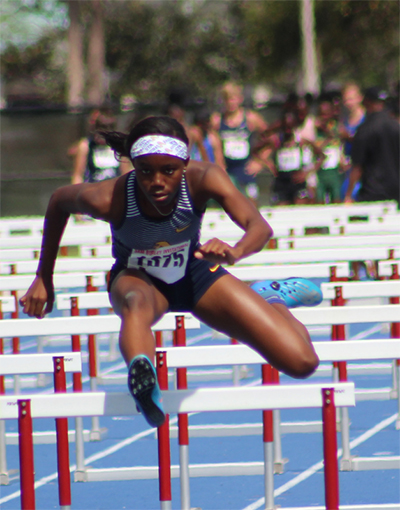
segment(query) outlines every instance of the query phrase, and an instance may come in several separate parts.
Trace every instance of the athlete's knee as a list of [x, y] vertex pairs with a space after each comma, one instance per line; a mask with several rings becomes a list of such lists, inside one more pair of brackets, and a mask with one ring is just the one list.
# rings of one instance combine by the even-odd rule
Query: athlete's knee
[[313, 348], [310, 345], [310, 348], [305, 350], [297, 359], [293, 367], [291, 367], [291, 376], [300, 379], [304, 379], [312, 375], [318, 367], [319, 363], [319, 359]]
[[143, 313], [147, 309], [152, 309], [151, 303], [147, 294], [143, 290], [139, 289], [133, 289], [128, 292], [123, 296], [121, 304], [121, 314], [124, 316], [133, 314], [138, 313]]

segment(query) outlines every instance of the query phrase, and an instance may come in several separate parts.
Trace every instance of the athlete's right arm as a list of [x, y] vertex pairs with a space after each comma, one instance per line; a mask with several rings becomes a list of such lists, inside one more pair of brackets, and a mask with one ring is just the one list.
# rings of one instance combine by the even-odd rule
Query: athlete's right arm
[[123, 177], [98, 183], [71, 185], [62, 187], [56, 190], [51, 197], [45, 216], [41, 250], [36, 277], [27, 292], [20, 300], [24, 312], [30, 316], [40, 318], [53, 309], [54, 297], [53, 273], [61, 238], [68, 221], [70, 214], [87, 214], [96, 218], [111, 222], [118, 222], [118, 207], [114, 206], [120, 202], [124, 202], [123, 197], [116, 198], [116, 189], [120, 187], [119, 182]]

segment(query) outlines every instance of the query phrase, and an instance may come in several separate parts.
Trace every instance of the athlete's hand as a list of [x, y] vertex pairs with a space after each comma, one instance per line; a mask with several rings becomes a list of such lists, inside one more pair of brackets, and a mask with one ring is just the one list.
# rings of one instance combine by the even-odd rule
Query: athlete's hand
[[54, 289], [52, 280], [46, 283], [41, 276], [37, 276], [26, 293], [19, 301], [21, 306], [23, 307], [23, 312], [31, 317], [42, 318], [52, 311], [54, 302]]
[[262, 163], [253, 159], [250, 159], [246, 164], [245, 169], [245, 173], [249, 175], [256, 175], [262, 171], [264, 167]]
[[240, 254], [238, 249], [232, 247], [226, 243], [216, 238], [213, 238], [201, 246], [194, 252], [194, 256], [198, 259], [202, 259], [206, 260], [215, 264], [224, 264], [233, 265], [240, 258]]

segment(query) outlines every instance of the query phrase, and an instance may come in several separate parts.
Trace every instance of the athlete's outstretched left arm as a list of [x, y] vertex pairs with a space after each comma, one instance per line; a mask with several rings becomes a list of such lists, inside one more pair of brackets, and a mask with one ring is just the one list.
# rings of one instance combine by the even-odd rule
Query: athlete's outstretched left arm
[[233, 264], [239, 260], [259, 251], [264, 247], [273, 234], [272, 229], [249, 199], [242, 194], [233, 184], [228, 174], [216, 165], [209, 165], [196, 187], [195, 197], [196, 201], [213, 199], [219, 203], [234, 222], [244, 230], [244, 236], [233, 246], [217, 238], [208, 241], [194, 254], [198, 258], [204, 258], [216, 263]]

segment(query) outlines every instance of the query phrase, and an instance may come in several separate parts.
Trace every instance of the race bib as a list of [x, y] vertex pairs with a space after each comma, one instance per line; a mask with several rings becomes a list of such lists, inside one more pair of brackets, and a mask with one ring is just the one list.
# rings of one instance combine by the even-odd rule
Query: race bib
[[322, 165], [322, 169], [332, 169], [337, 168], [340, 164], [340, 157], [341, 153], [340, 148], [339, 146], [326, 146], [328, 147], [324, 148], [324, 153], [326, 157]]
[[277, 154], [278, 171], [287, 172], [298, 170], [301, 168], [301, 155], [299, 147], [294, 147], [292, 148], [288, 148], [280, 149]]
[[143, 269], [149, 274], [169, 284], [174, 283], [182, 278], [185, 274], [188, 260], [190, 241], [178, 244], [166, 246], [161, 248], [144, 250], [133, 249], [127, 264], [127, 268]]
[[309, 146], [304, 146], [302, 149], [302, 162], [303, 166], [310, 166], [313, 162], [313, 153]]
[[247, 139], [233, 138], [229, 138], [224, 140], [224, 154], [227, 158], [231, 159], [236, 160], [246, 159], [250, 154], [250, 147], [249, 143]]
[[102, 169], [115, 168], [119, 166], [119, 162], [116, 159], [113, 151], [109, 147], [102, 149], [98, 149], [94, 151], [93, 158], [94, 165], [98, 168]]

